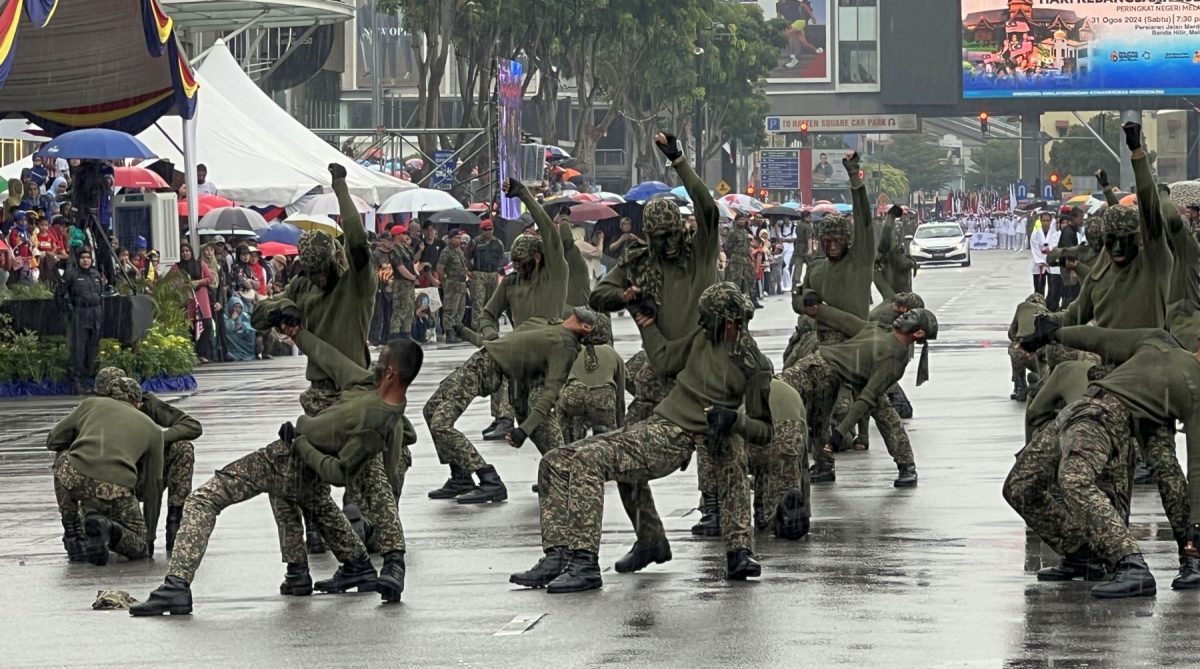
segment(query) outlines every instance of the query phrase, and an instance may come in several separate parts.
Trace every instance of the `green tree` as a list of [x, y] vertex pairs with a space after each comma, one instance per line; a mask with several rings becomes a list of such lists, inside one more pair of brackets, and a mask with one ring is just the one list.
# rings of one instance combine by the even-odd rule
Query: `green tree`
[[[901, 203], [905, 202], [911, 189], [908, 177], [903, 171], [889, 164], [880, 162], [864, 163], [863, 169], [867, 177], [867, 181], [872, 197], [876, 198], [881, 194], [886, 194], [892, 203]], [[875, 174], [876, 172], [880, 173], [877, 181]]]
[[887, 147], [882, 156], [883, 161], [897, 168], [907, 176], [910, 188], [916, 190], [937, 190], [944, 187], [952, 178], [953, 170], [947, 159], [948, 153], [947, 149], [940, 147], [933, 138], [923, 133], [893, 135], [891, 145]]
[[1083, 125], [1075, 124], [1068, 126], [1066, 137], [1079, 138], [1067, 141], [1056, 141], [1050, 144], [1050, 169], [1062, 175], [1089, 175], [1100, 169], [1104, 169], [1112, 176], [1120, 173], [1119, 161], [1104, 146], [1105, 145], [1118, 154], [1123, 138], [1119, 116], [1111, 113], [1100, 113], [1089, 120], [1088, 125], [1099, 133], [1104, 140], [1103, 146]]
[[982, 146], [973, 150], [970, 155], [974, 167], [965, 174], [966, 188], [971, 189], [990, 187], [1003, 188], [1017, 181], [1020, 173], [1019, 148], [1017, 141], [991, 140]]

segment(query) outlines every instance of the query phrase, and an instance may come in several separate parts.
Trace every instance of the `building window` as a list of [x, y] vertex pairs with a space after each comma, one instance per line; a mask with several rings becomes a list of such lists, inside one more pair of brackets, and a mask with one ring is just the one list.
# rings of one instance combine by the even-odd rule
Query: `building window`
[[878, 0], [838, 0], [837, 28], [837, 55], [839, 63], [838, 80], [840, 84], [878, 84], [878, 39], [879, 23], [877, 6]]

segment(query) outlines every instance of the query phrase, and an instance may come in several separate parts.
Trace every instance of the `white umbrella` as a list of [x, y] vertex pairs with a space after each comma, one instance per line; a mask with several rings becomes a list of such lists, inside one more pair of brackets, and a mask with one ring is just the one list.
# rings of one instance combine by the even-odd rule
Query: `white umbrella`
[[257, 232], [266, 229], [270, 226], [259, 213], [251, 209], [240, 207], [219, 207], [212, 210], [201, 218], [197, 225], [198, 234], [203, 235], [257, 236]]
[[[341, 212], [336, 193], [325, 193], [312, 197], [303, 204], [300, 213], [325, 216], [329, 217], [340, 216]], [[371, 209], [370, 205], [360, 197], [351, 195], [357, 211], [361, 214], [367, 214]]]
[[379, 207], [378, 213], [385, 214], [426, 212], [433, 212], [451, 209], [463, 209], [463, 205], [444, 191], [424, 188], [419, 188], [402, 192], [392, 196]]
[[335, 237], [342, 236], [341, 226], [328, 216], [301, 213], [297, 213], [288, 217], [284, 222], [295, 226], [301, 230], [308, 231], [318, 231], [325, 232]]

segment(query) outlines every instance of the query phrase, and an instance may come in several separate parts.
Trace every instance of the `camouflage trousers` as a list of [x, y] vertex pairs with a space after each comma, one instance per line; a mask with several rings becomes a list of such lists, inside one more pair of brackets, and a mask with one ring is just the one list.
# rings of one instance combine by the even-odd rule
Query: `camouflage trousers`
[[1180, 556], [1183, 557], [1182, 548], [1186, 542], [1187, 529], [1190, 516], [1190, 504], [1188, 482], [1179, 462], [1176, 452], [1174, 430], [1160, 426], [1141, 443], [1141, 452], [1146, 465], [1150, 468], [1153, 479], [1158, 489], [1165, 514], [1170, 524], [1173, 535], [1180, 549]]
[[1013, 340], [1008, 347], [1008, 351], [1012, 373], [1012, 379], [1015, 384], [1018, 379], [1024, 381], [1026, 372], [1037, 373], [1038, 369], [1036, 354], [1025, 351], [1020, 347], [1019, 342]]
[[1030, 442], [1016, 454], [1016, 460], [1003, 486], [1003, 496], [1010, 506], [1023, 518], [1027, 525], [1055, 552], [1061, 556], [1072, 555], [1087, 545], [1087, 529], [1080, 516], [1071, 512], [1064, 498], [1058, 479], [1059, 466], [1062, 459], [1062, 451], [1059, 445], [1060, 433], [1058, 426], [1053, 422], [1036, 432]]
[[444, 328], [448, 332], [453, 332], [456, 325], [462, 325], [465, 313], [467, 294], [467, 285], [465, 281], [448, 281], [444, 285], [442, 315]]
[[503, 375], [498, 365], [486, 350], [478, 350], [462, 365], [443, 380], [424, 406], [423, 413], [441, 463], [459, 466], [470, 472], [474, 472], [488, 465], [466, 435], [456, 429], [454, 424], [474, 399], [500, 392]]
[[473, 271], [471, 274], [470, 289], [473, 316], [472, 327], [478, 331], [479, 323], [484, 307], [498, 288], [498, 273], [494, 272]]
[[617, 428], [617, 401], [613, 386], [608, 385], [589, 387], [578, 380], [567, 382], [560, 394], [557, 410], [563, 434], [564, 443], [569, 444], [584, 438], [590, 429], [596, 436]]
[[[366, 544], [370, 552], [386, 553], [406, 550], [403, 529], [398, 513], [397, 492], [385, 467], [383, 454], [379, 454], [370, 461], [359, 474], [348, 482], [343, 497], [343, 505], [355, 505], [359, 508], [368, 527]], [[407, 460], [402, 467], [406, 473], [408, 467]], [[398, 478], [402, 487], [403, 471]]]
[[[560, 418], [556, 412], [552, 410], [542, 421], [538, 428], [528, 435], [529, 440], [533, 442], [538, 451], [543, 455], [566, 444]], [[531, 387], [528, 393], [528, 405], [531, 406], [536, 403], [541, 395], [545, 391], [543, 386], [539, 385]], [[518, 419], [522, 422], [528, 417], [517, 414]]]
[[65, 456], [58, 459], [54, 472], [56, 492], [61, 489], [66, 502], [66, 508], [81, 508], [84, 514], [99, 513], [121, 528], [120, 539], [111, 543], [109, 547], [112, 551], [129, 559], [146, 558], [148, 545], [148, 531], [144, 516], [132, 489], [120, 485], [100, 481], [83, 475], [71, 465]]
[[793, 488], [800, 489], [811, 514], [811, 495], [806, 445], [807, 441], [807, 426], [803, 420], [776, 420], [773, 425], [772, 440], [769, 444], [762, 445], [750, 444], [747, 450], [749, 457], [749, 470], [753, 478], [754, 507], [762, 509], [761, 518], [764, 522], [758, 529], [772, 527], [779, 506], [788, 491]]
[[[837, 418], [837, 405], [844, 386], [832, 366], [818, 352], [804, 358], [776, 376], [792, 386], [804, 399], [808, 414], [808, 428], [810, 449], [816, 462], [828, 465], [834, 462], [834, 454], [825, 451], [831, 429]], [[874, 419], [882, 435], [889, 454], [897, 465], [916, 464], [909, 439], [898, 414], [890, 402], [881, 396], [876, 406], [871, 409], [868, 416]]]
[[[302, 512], [301, 508], [294, 502], [280, 498], [270, 493], [269, 500], [279, 535], [281, 550], [286, 562], [300, 562], [304, 559], [287, 559], [304, 555], [305, 522], [311, 527], [316, 523], [310, 513]], [[313, 384], [300, 395], [300, 403], [306, 415], [313, 417], [340, 400], [341, 392], [334, 387], [332, 382], [327, 381]]]
[[389, 326], [390, 337], [395, 337], [411, 334], [415, 318], [416, 298], [414, 283], [397, 278], [392, 283], [393, 306], [391, 322]]
[[509, 396], [509, 385], [507, 379], [503, 379], [500, 387], [497, 391], [492, 393], [489, 399], [490, 411], [493, 418], [497, 420], [505, 418], [513, 420], [515, 416], [515, 411], [511, 403]]
[[[654, 417], [619, 431], [591, 437], [556, 450], [543, 458], [539, 468], [539, 504], [544, 548], [563, 546], [577, 550], [598, 551], [602, 528], [605, 482], [642, 483], [667, 476], [687, 466], [693, 451], [705, 448], [706, 435], [689, 432], [662, 418]], [[745, 444], [739, 436], [726, 440], [719, 453], [712, 453], [718, 472], [722, 524], [727, 550], [751, 548], [750, 523], [750, 492], [747, 477]], [[648, 518], [659, 519], [647, 486], [645, 495], [638, 499], [639, 507], [629, 515], [635, 526], [638, 542], [652, 543], [667, 542], [661, 522], [655, 527], [649, 527]]]
[[1131, 419], [1127, 408], [1117, 397], [1095, 386], [1090, 386], [1086, 396], [1063, 409], [1055, 422], [1060, 434], [1061, 459], [1058, 470], [1058, 482], [1068, 509], [1086, 526], [1090, 543], [1100, 556], [1114, 564], [1126, 555], [1142, 552], [1127, 526], [1131, 483], [1132, 460], [1135, 440], [1131, 431]]
[[[164, 467], [164, 480], [168, 494], [168, 507], [182, 506], [190, 492], [194, 467], [194, 447], [191, 441], [178, 441], [166, 445]], [[79, 504], [71, 499], [69, 494], [56, 477], [54, 483], [56, 501], [61, 518], [64, 523], [80, 518]], [[60, 454], [56, 461], [56, 467], [65, 454]]]
[[[885, 414], [883, 421], [875, 419], [890, 455], [900, 442], [907, 443], [907, 437], [897, 414], [894, 418]], [[831, 419], [833, 423], [839, 423], [849, 411], [855, 399], [855, 394], [849, 386], [843, 385], [839, 388]], [[848, 338], [844, 333], [820, 326], [815, 333], [819, 346], [832, 345], [845, 342]], [[854, 435], [843, 435], [848, 439], [853, 439], [853, 443], [869, 448], [869, 419], [873, 417], [873, 413], [862, 417], [859, 421]], [[881, 398], [881, 404], [891, 404]], [[821, 461], [821, 456], [817, 455], [817, 460]], [[896, 414], [893, 406], [891, 413]]]
[[731, 261], [728, 265], [726, 271], [726, 281], [730, 282], [736, 285], [743, 294], [748, 297], [753, 297], [755, 294], [755, 275], [753, 265], [742, 263], [736, 263]]
[[[185, 503], [182, 523], [176, 538], [167, 573], [191, 583], [205, 553], [218, 516], [224, 509], [264, 493], [295, 504], [311, 513], [331, 551], [342, 562], [367, 556], [366, 550], [341, 510], [331, 498], [329, 485], [320, 481], [298, 458], [290, 445], [279, 439], [266, 447], [253, 452], [219, 469], [211, 479], [193, 492]], [[293, 547], [284, 545], [285, 538], [281, 527], [280, 537], [285, 563], [307, 563], [302, 541], [297, 552]]]

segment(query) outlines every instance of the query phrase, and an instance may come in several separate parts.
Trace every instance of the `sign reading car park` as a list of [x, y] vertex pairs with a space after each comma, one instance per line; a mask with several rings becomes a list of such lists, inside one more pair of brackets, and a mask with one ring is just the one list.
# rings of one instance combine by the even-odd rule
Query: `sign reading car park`
[[802, 123], [807, 123], [808, 133], [870, 133], [915, 132], [919, 130], [918, 116], [910, 114], [881, 114], [879, 115], [838, 115], [816, 116], [766, 116], [766, 128], [768, 133], [800, 133]]

